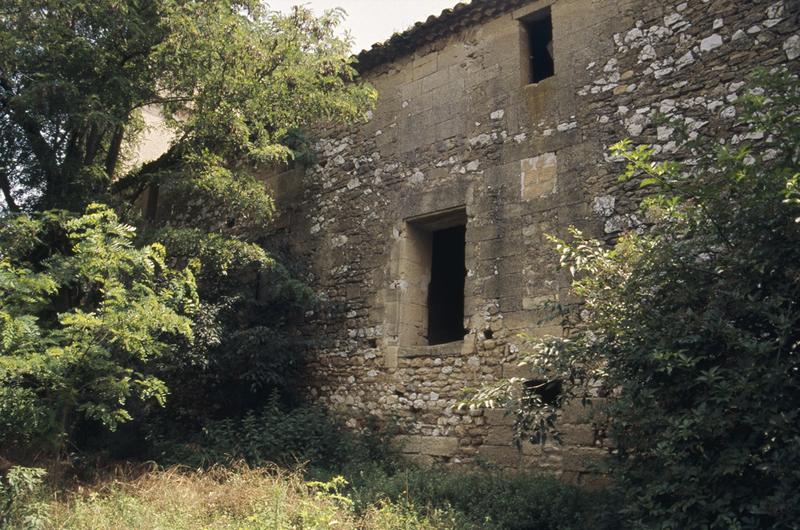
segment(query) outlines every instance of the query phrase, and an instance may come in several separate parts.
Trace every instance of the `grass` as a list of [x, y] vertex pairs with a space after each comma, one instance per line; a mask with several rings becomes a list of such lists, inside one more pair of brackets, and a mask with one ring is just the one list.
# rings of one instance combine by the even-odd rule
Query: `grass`
[[243, 465], [233, 469], [218, 467], [205, 471], [190, 471], [179, 468], [148, 472], [135, 476], [120, 472], [89, 487], [79, 487], [66, 494], [58, 492], [42, 495], [37, 502], [28, 501], [11, 522], [11, 528], [22, 528], [116, 530], [123, 528], [142, 530], [193, 529], [225, 530], [230, 529], [357, 529], [361, 530], [418, 529], [444, 529], [459, 528], [455, 517], [443, 510], [433, 510], [425, 515], [408, 502], [378, 501], [357, 513], [352, 500], [342, 492], [347, 484], [340, 476], [328, 482], [307, 482], [299, 473], [273, 468], [251, 469]]
[[[402, 469], [389, 471], [374, 462], [346, 470], [352, 484], [340, 476], [322, 472], [304, 474], [275, 466], [252, 468], [244, 464], [200, 470], [178, 467], [166, 469], [127, 467], [92, 479], [87, 485], [43, 488], [20, 487], [10, 514], [10, 528], [97, 530], [128, 528], [140, 530], [204, 529], [225, 530], [285, 529], [432, 530], [438, 529], [527, 530], [611, 529], [620, 527], [613, 514], [617, 511], [613, 499], [605, 492], [589, 492], [565, 484], [552, 477], [530, 474], [509, 474], [496, 471], [444, 472], [438, 470]], [[0, 527], [5, 516], [0, 501]], [[32, 475], [29, 485], [38, 482], [38, 477]], [[309, 481], [310, 474], [320, 479]]]

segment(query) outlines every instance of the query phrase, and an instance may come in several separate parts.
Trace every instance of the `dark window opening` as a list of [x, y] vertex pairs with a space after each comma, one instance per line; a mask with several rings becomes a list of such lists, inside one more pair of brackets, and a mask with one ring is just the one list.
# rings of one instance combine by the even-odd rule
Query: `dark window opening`
[[464, 293], [466, 272], [465, 261], [465, 241], [466, 229], [463, 225], [432, 232], [431, 278], [428, 290], [428, 344], [434, 345], [463, 340], [465, 334], [464, 323]]
[[540, 398], [543, 404], [553, 406], [557, 404], [559, 396], [561, 395], [562, 389], [562, 383], [558, 380], [553, 381], [533, 379], [531, 380], [527, 380], [524, 384], [526, 392], [530, 395], [538, 395]]
[[549, 8], [544, 11], [534, 14], [533, 17], [524, 23], [524, 27], [528, 38], [528, 46], [530, 65], [530, 83], [537, 83], [554, 75], [553, 35], [552, 20]]

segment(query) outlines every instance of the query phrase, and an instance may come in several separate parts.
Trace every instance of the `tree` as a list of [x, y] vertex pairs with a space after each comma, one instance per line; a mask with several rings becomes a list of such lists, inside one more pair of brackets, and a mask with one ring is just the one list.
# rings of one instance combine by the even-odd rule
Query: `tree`
[[[351, 120], [360, 117], [376, 96], [371, 88], [356, 83], [346, 41], [334, 35], [343, 13], [334, 10], [317, 19], [307, 10], [298, 7], [288, 17], [269, 11], [257, 0], [219, 0], [203, 2], [184, 0], [129, 1], [103, 0], [92, 1], [6, 0], [0, 8], [0, 131], [6, 154], [0, 173], [0, 187], [9, 209], [80, 208], [92, 200], [123, 191], [133, 200], [147, 187], [178, 175], [196, 174], [196, 165], [220, 167], [286, 160], [293, 154], [286, 141], [292, 131], [322, 120]], [[141, 170], [126, 174], [125, 147], [134, 144], [142, 128], [139, 112], [147, 106], [157, 106], [176, 136], [169, 152]], [[244, 188], [247, 181], [241, 173], [235, 175]]]
[[[265, 248], [264, 233], [276, 207], [256, 174], [265, 167], [301, 159], [308, 150], [307, 130], [320, 123], [348, 123], [363, 117], [375, 102], [375, 90], [357, 80], [347, 39], [336, 36], [343, 13], [336, 9], [316, 18], [305, 8], [296, 8], [288, 15], [272, 12], [258, 0], [4, 0], [0, 5], [0, 142], [5, 156], [0, 163], [0, 194], [10, 212], [48, 212], [54, 208], [75, 213], [96, 202], [109, 204], [123, 222], [139, 226], [132, 250], [164, 249], [163, 265], [182, 271], [189, 267], [197, 283], [198, 302], [191, 312], [193, 341], [183, 332], [162, 338], [171, 346], [150, 356], [139, 372], [170, 386], [172, 403], [169, 420], [180, 419], [194, 427], [209, 416], [242, 415], [277, 389], [289, 394], [301, 364], [300, 349], [288, 329], [288, 322], [310, 304], [310, 291], [292, 278], [290, 265], [277, 263]], [[142, 110], [157, 108], [174, 137], [165, 154], [140, 166], [130, 156], [144, 129]], [[47, 255], [69, 252], [46, 237], [42, 249], [22, 267], [25, 271], [41, 268]], [[124, 411], [141, 419], [154, 410], [131, 401]], [[79, 311], [83, 303], [71, 298], [60, 312]], [[114, 410], [93, 415], [113, 427]], [[137, 296], [127, 284], [118, 295], [123, 299]], [[41, 321], [48, 331], [61, 328], [53, 319]], [[30, 295], [43, 300], [58, 293], [33, 291]], [[82, 395], [76, 406], [90, 406], [89, 395]], [[146, 192], [148, 196], [146, 215], [140, 209]], [[61, 213], [45, 213], [43, 219], [59, 217]], [[157, 338], [157, 329], [141, 331]], [[115, 230], [110, 219], [104, 229]]]
[[[638, 179], [649, 193], [641, 207], [650, 225], [623, 235], [612, 244], [586, 238], [574, 230], [571, 242], [554, 238], [562, 263], [572, 274], [572, 291], [583, 300], [579, 305], [563, 308], [568, 337], [539, 340], [525, 361], [544, 377], [562, 381], [565, 399], [587, 397], [600, 380], [613, 397], [607, 411], [618, 453], [611, 461], [614, 477], [628, 501], [627, 517], [632, 526], [652, 528], [790, 528], [798, 521], [800, 478], [800, 210], [797, 192], [800, 146], [800, 91], [795, 76], [763, 73], [755, 79], [750, 95], [742, 100], [734, 138], [721, 143], [712, 137], [683, 145], [690, 161], [655, 161], [655, 150], [622, 142], [613, 151], [629, 163], [622, 180]], [[534, 401], [521, 402], [521, 419], [539, 430], [546, 430], [555, 412]], [[484, 400], [508, 395], [509, 385], [483, 393]]]
[[147, 372], [146, 365], [171, 350], [174, 337], [192, 338], [191, 316], [198, 306], [193, 275], [190, 269], [172, 270], [165, 263], [165, 249], [157, 244], [136, 248], [133, 243], [135, 228], [119, 222], [114, 212], [100, 205], [91, 205], [84, 216], [72, 216], [64, 212], [37, 216], [19, 215], [4, 218], [0, 234], [0, 426], [0, 447], [18, 447], [30, 442], [62, 448], [78, 416], [96, 420], [111, 430], [132, 419], [127, 404], [131, 397], [163, 404], [168, 391], [161, 380]]

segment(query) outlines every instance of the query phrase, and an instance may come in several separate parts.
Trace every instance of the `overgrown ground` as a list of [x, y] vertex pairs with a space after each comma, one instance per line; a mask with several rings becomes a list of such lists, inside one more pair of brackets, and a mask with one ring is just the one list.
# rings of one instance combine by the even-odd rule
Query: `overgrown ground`
[[507, 476], [488, 471], [463, 474], [410, 469], [389, 473], [376, 466], [365, 465], [361, 470], [351, 470], [351, 483], [340, 476], [311, 480], [312, 473], [305, 474], [276, 467], [251, 468], [240, 465], [199, 470], [180, 468], [140, 470], [117, 470], [100, 478], [67, 488], [50, 486], [33, 493], [20, 495], [9, 523], [9, 528], [80, 529], [282, 529], [496, 529], [615, 528], [612, 505], [606, 494], [580, 491], [551, 478], [529, 475]]
[[45, 528], [86, 529], [181, 529], [348, 528], [382, 529], [387, 528], [454, 528], [454, 522], [448, 513], [436, 513], [429, 517], [419, 516], [409, 505], [388, 502], [376, 503], [360, 513], [355, 513], [352, 500], [340, 493], [345, 484], [341, 478], [327, 483], [308, 483], [301, 475], [274, 469], [231, 469], [217, 468], [204, 472], [188, 472], [175, 468], [170, 470], [150, 472], [134, 479], [119, 477], [74, 492], [63, 498], [54, 495], [43, 503], [37, 511]]

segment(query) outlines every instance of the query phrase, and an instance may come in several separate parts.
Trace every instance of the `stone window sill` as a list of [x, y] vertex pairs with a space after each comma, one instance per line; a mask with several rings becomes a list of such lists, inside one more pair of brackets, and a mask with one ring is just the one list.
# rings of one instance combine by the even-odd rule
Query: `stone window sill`
[[437, 357], [461, 356], [464, 341], [460, 340], [448, 343], [432, 346], [411, 346], [401, 347], [398, 353], [401, 358]]
[[530, 82], [526, 82], [522, 87], [526, 90], [535, 90], [541, 87], [549, 87], [549, 85], [557, 83], [556, 82], [557, 75], [555, 74], [551, 76], [541, 80], [535, 83]]

